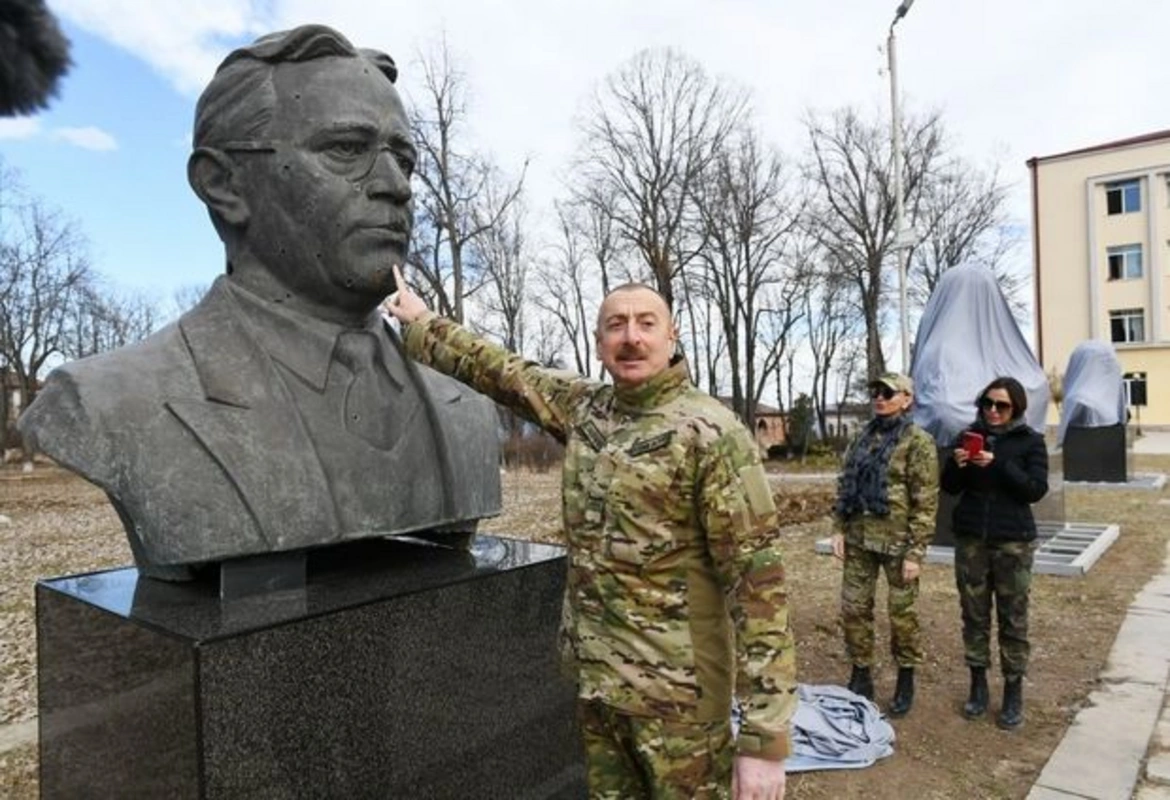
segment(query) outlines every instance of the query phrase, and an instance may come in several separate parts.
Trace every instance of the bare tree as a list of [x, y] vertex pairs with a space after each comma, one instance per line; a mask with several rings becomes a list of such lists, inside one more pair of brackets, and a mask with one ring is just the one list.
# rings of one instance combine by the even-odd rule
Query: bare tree
[[909, 291], [914, 302], [919, 306], [924, 305], [944, 272], [951, 267], [970, 262], [982, 264], [996, 273], [1000, 286], [1017, 316], [1022, 316], [1026, 308], [1025, 280], [1005, 263], [1022, 242], [1022, 228], [1011, 219], [1007, 210], [1008, 185], [1001, 182], [997, 166], [985, 171], [961, 159], [952, 157], [936, 168], [923, 183], [916, 216], [916, 227], [922, 238], [911, 251], [909, 273]]
[[586, 307], [593, 305], [590, 299], [594, 296], [589, 287], [591, 281], [586, 230], [588, 222], [587, 212], [580, 206], [569, 203], [556, 203], [559, 239], [538, 268], [537, 280], [541, 289], [534, 299], [535, 305], [558, 324], [563, 334], [561, 339], [571, 347], [574, 365], [579, 374], [589, 377], [592, 373], [592, 345], [593, 321]]
[[[839, 377], [844, 373], [846, 377], [844, 387], [848, 386], [854, 364], [848, 359], [859, 349], [850, 347], [850, 343], [862, 337], [862, 327], [854, 306], [849, 297], [849, 288], [841, 274], [823, 270], [810, 270], [813, 286], [803, 297], [806, 313], [807, 340], [812, 359], [812, 405], [820, 435], [824, 438], [828, 436], [827, 412], [830, 379], [835, 375]], [[848, 394], [837, 385], [838, 406]]]
[[[894, 257], [895, 205], [892, 183], [892, 161], [887, 124], [862, 119], [854, 109], [842, 109], [824, 118], [809, 114], [805, 121], [810, 151], [804, 172], [815, 193], [807, 218], [808, 227], [826, 252], [825, 263], [850, 281], [866, 328], [867, 375], [872, 378], [886, 369], [881, 339], [883, 302], [888, 281], [886, 268]], [[908, 219], [915, 224], [923, 182], [943, 150], [943, 129], [937, 113], [918, 121], [907, 115], [905, 122], [903, 186]]]
[[74, 294], [62, 338], [61, 354], [68, 359], [82, 358], [118, 348], [145, 338], [157, 326], [158, 314], [155, 304], [140, 293], [122, 293], [99, 287], [96, 281], [92, 281]]
[[[494, 169], [487, 158], [471, 150], [465, 140], [468, 109], [466, 78], [451, 54], [444, 37], [434, 49], [417, 57], [423, 80], [423, 96], [410, 110], [410, 123], [420, 153], [416, 173], [423, 190], [416, 196], [417, 209], [415, 247], [411, 261], [423, 280], [419, 290], [440, 313], [463, 322], [465, 297], [474, 290], [476, 282], [467, 258], [469, 246], [479, 235], [499, 221], [499, 217], [476, 215], [475, 209], [486, 186], [493, 178]], [[524, 180], [522, 176], [492, 204], [501, 215], [519, 198]]]
[[705, 245], [699, 251], [707, 297], [713, 302], [716, 320], [726, 344], [733, 410], [754, 430], [756, 410], [766, 384], [780, 364], [775, 350], [760, 352], [761, 330], [765, 316], [773, 328], [774, 341], [787, 341], [787, 327], [799, 319], [801, 304], [795, 300], [806, 290], [799, 263], [784, 262], [785, 245], [801, 219], [801, 207], [787, 187], [784, 166], [778, 152], [762, 147], [754, 130], [746, 126], [721, 144], [694, 190], [698, 222], [697, 233]]
[[746, 105], [746, 94], [710, 77], [698, 62], [676, 50], [643, 50], [606, 79], [582, 119], [583, 134], [576, 163], [579, 179], [578, 197], [599, 207], [605, 202], [617, 236], [634, 246], [661, 292], [673, 306], [674, 280], [694, 254], [685, 247], [684, 225], [694, 185], [722, 142], [739, 121]]
[[168, 317], [176, 318], [195, 307], [211, 287], [207, 284], [185, 284], [174, 290], [170, 299], [171, 310]]
[[[76, 225], [36, 199], [30, 199], [19, 205], [5, 207], [0, 237], [0, 364], [16, 374], [25, 407], [34, 399], [41, 372], [52, 357], [67, 357], [70, 324], [78, 299], [91, 288], [93, 279], [86, 251], [86, 244]], [[31, 463], [31, 450], [26, 446], [25, 459]]]
[[484, 289], [481, 302], [491, 321], [487, 326], [479, 322], [475, 327], [481, 330], [491, 328], [505, 347], [514, 352], [523, 353], [525, 344], [525, 303], [527, 291], [529, 256], [524, 230], [526, 212], [522, 201], [510, 186], [504, 186], [494, 177], [486, 182], [471, 215], [483, 232], [472, 242], [472, 251], [481, 271]]
[[[0, 454], [7, 445], [8, 391], [5, 375], [14, 376], [25, 408], [34, 399], [43, 371], [54, 361], [84, 357], [128, 344], [147, 335], [156, 325], [157, 311], [153, 303], [141, 294], [116, 292], [103, 286], [88, 262], [87, 243], [76, 224], [24, 190], [16, 173], [0, 162], [0, 386]], [[31, 452], [26, 444], [25, 459], [31, 461]]]

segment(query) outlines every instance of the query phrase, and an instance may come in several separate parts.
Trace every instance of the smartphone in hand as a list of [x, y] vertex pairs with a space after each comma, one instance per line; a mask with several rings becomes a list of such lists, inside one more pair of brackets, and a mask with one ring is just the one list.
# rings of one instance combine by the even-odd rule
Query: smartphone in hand
[[984, 448], [984, 438], [982, 434], [971, 431], [967, 431], [962, 434], [961, 443], [962, 448], [966, 451], [968, 458], [975, 458]]

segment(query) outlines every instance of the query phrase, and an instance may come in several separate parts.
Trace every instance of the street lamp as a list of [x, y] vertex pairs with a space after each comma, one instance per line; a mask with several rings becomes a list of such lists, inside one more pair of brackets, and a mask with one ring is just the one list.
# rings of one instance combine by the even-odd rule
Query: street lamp
[[900, 107], [897, 84], [895, 25], [908, 13], [915, 0], [902, 0], [890, 25], [887, 43], [888, 64], [890, 77], [892, 142], [894, 177], [895, 211], [896, 215], [894, 245], [898, 262], [900, 328], [902, 372], [908, 375], [910, 368], [909, 332], [907, 301], [907, 265], [909, 250], [913, 244], [913, 236], [905, 229], [902, 179], [903, 163]]

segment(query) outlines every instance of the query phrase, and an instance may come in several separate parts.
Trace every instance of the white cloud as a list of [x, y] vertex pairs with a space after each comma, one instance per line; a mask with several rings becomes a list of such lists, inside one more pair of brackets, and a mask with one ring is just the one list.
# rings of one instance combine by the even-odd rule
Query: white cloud
[[169, 80], [178, 92], [196, 95], [211, 77], [222, 58], [233, 46], [268, 30], [272, 26], [266, 10], [270, 3], [259, 0], [252, 2], [237, 0], [153, 0], [149, 4], [137, 0], [57, 0], [54, 4], [55, 11], [84, 29], [136, 55]]
[[0, 118], [0, 140], [6, 140], [27, 139], [35, 137], [40, 131], [40, 121], [35, 118]]
[[54, 129], [52, 135], [54, 139], [62, 140], [81, 148], [96, 151], [110, 151], [118, 149], [117, 141], [112, 135], [94, 126], [85, 127], [63, 127]]

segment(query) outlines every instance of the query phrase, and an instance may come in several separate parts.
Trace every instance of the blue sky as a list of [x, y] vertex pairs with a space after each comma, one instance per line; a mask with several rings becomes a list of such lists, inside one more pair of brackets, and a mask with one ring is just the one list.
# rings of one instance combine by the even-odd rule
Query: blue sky
[[[711, 72], [749, 87], [764, 135], [795, 157], [800, 153], [799, 119], [806, 109], [857, 105], [869, 113], [888, 113], [889, 96], [882, 45], [896, 4], [893, 0], [837, 0], [821, 3], [767, 0], [525, 0], [412, 2], [188, 0], [49, 0], [72, 43], [73, 68], [48, 111], [31, 118], [0, 120], [0, 155], [34, 193], [74, 217], [90, 242], [93, 265], [116, 285], [149, 293], [164, 302], [179, 286], [208, 283], [222, 270], [222, 251], [203, 209], [186, 185], [185, 166], [194, 102], [219, 60], [234, 46], [264, 32], [310, 21], [332, 24], [358, 44], [390, 51], [402, 68], [401, 86], [410, 97], [414, 55], [444, 33], [470, 79], [472, 140], [508, 170], [531, 158], [529, 204], [538, 220], [562, 191], [574, 142], [574, 116], [596, 82], [643, 46], [672, 45], [700, 59]], [[1139, 0], [982, 0], [918, 0], [897, 29], [900, 81], [909, 109], [940, 108], [959, 150], [981, 165], [997, 161], [1014, 187], [1010, 207], [1023, 224], [1029, 219], [1025, 159], [1170, 127], [1165, 101], [1165, 32], [1170, 29], [1170, 4]]]
[[31, 120], [38, 127], [34, 136], [0, 140], [0, 153], [7, 164], [18, 169], [26, 187], [76, 220], [91, 244], [91, 259], [98, 271], [121, 287], [143, 290], [165, 300], [176, 286], [210, 282], [222, 268], [221, 248], [200, 204], [187, 186], [185, 171], [193, 102], [134, 56], [64, 21], [64, 29], [71, 42], [75, 66], [61, 85], [60, 98], [46, 112]]

